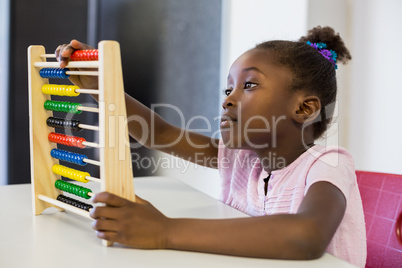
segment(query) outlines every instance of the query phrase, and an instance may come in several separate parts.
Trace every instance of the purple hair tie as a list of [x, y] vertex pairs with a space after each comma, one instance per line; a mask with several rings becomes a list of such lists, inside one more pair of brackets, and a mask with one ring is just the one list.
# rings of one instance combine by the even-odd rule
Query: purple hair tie
[[312, 43], [309, 41], [306, 42], [306, 43], [315, 49], [325, 57], [328, 61], [332, 63], [336, 70], [337, 68], [336, 62], [337, 60], [337, 54], [335, 51], [326, 49], [327, 47], [326, 43]]

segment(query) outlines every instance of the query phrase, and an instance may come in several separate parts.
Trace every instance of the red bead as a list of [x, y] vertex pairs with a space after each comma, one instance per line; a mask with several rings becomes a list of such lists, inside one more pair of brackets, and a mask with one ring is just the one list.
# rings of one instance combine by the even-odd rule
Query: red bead
[[72, 53], [70, 57], [71, 60], [74, 61], [85, 61], [98, 60], [98, 50], [94, 50], [77, 50]]
[[77, 141], [77, 147], [81, 148], [85, 148], [87, 146], [83, 145], [83, 142], [87, 141], [83, 138], [78, 138]]
[[85, 148], [86, 146], [82, 143], [86, 141], [85, 138], [80, 137], [70, 136], [62, 134], [51, 132], [48, 136], [48, 140], [52, 142], [68, 146], [83, 148]]

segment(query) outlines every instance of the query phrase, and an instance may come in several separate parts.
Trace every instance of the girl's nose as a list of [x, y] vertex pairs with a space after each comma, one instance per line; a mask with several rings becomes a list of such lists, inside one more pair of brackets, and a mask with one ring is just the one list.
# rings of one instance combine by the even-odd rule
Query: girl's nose
[[224, 110], [228, 108], [229, 107], [234, 107], [235, 105], [235, 101], [230, 97], [232, 96], [227, 96], [223, 102], [222, 105], [222, 107]]

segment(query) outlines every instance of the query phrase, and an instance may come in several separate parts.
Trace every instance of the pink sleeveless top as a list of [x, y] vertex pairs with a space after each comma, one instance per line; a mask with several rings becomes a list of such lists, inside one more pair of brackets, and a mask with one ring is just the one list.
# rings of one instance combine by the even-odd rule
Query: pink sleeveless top
[[[353, 160], [350, 154], [343, 148], [332, 146], [326, 147], [316, 144], [283, 169], [273, 171], [268, 182], [268, 190], [266, 196], [264, 189], [265, 184], [263, 179], [269, 175], [262, 167], [259, 159], [253, 151], [227, 149], [223, 144], [221, 139], [218, 155], [219, 170], [222, 181], [221, 201], [251, 216], [258, 216], [282, 213], [295, 214], [310, 186], [319, 181], [326, 181], [339, 188], [346, 198], [347, 205], [344, 217], [325, 252], [327, 252], [360, 267], [364, 267], [366, 260], [366, 232], [361, 198], [357, 184]], [[277, 161], [273, 157], [270, 161]]]

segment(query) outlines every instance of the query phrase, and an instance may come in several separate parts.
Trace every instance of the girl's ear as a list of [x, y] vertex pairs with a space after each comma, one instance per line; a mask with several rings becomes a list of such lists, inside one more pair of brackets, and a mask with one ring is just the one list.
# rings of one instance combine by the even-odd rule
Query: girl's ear
[[316, 96], [307, 96], [305, 97], [300, 97], [299, 101], [294, 113], [293, 114], [293, 119], [297, 122], [303, 124], [307, 122], [315, 120], [320, 113], [321, 109], [321, 104], [320, 99]]

